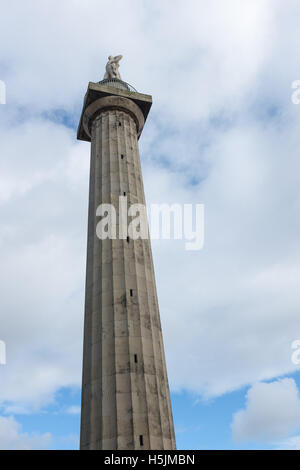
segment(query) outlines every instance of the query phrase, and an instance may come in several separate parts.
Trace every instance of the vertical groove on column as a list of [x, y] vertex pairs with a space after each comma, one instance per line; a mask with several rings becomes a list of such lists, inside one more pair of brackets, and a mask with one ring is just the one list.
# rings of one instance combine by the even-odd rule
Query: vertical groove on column
[[[99, 399], [101, 410], [101, 419], [98, 425], [99, 427], [99, 444], [98, 449], [102, 451], [103, 447], [104, 419], [103, 413], [104, 411], [103, 402], [103, 388], [105, 377], [103, 367], [103, 352], [104, 336], [106, 330], [104, 326], [103, 303], [104, 292], [103, 285], [103, 270], [104, 262], [103, 264], [104, 256], [103, 244], [102, 240], [98, 240], [99, 244], [101, 248], [101, 252], [99, 258], [100, 265], [98, 269], [99, 279], [99, 284], [101, 291], [101, 302], [99, 305], [98, 313], [101, 317], [101, 329], [99, 332], [99, 339], [100, 343], [99, 352], [99, 361], [102, 373], [100, 378], [100, 382]], [[104, 159], [103, 155], [104, 141], [104, 129], [103, 116], [100, 114], [97, 118], [98, 125], [97, 132], [100, 143], [98, 151], [98, 155], [99, 161], [98, 160], [99, 174], [98, 182], [99, 190], [99, 197], [98, 204], [101, 204], [103, 201], [103, 165]], [[96, 238], [97, 236], [95, 231]]]
[[[114, 350], [114, 362], [115, 360], [114, 369], [115, 388], [116, 406], [116, 439], [117, 449], [121, 447], [120, 444], [120, 401], [118, 381], [119, 373], [119, 356], [118, 352], [119, 348], [117, 343], [119, 343], [116, 333], [116, 305], [117, 301], [116, 288], [116, 282], [115, 277], [117, 273], [116, 266], [116, 255], [115, 251], [117, 247], [117, 240], [113, 239], [111, 240], [112, 272], [112, 278], [111, 276], [113, 298], [112, 302], [113, 306], [113, 328]], [[109, 146], [110, 150], [109, 154], [110, 172], [110, 202], [115, 209], [115, 201], [113, 187], [113, 183], [116, 183], [114, 169], [115, 171], [115, 164], [114, 155], [116, 151], [115, 148], [114, 141], [117, 137], [116, 124], [114, 126], [114, 111], [108, 110], [109, 134]]]
[[[99, 356], [98, 359], [101, 369], [100, 386], [98, 390], [99, 395], [98, 397], [99, 405], [101, 409], [101, 418], [98, 423], [98, 442], [97, 449], [103, 449], [103, 435], [104, 427], [103, 420], [104, 422], [103, 411], [103, 387], [104, 375], [103, 352], [103, 313], [102, 315], [104, 294], [103, 289], [103, 245], [101, 240], [99, 240], [95, 231], [95, 237], [97, 238], [100, 250], [98, 258], [99, 262], [98, 271], [98, 283], [100, 292], [98, 308], [97, 309], [97, 315], [101, 316], [101, 328], [99, 331], [99, 345], [98, 352]], [[97, 177], [97, 186], [98, 190], [97, 207], [102, 203], [103, 199], [102, 189], [103, 171], [103, 151], [105, 143], [103, 137], [103, 121], [101, 116], [97, 116], [95, 120], [96, 126], [96, 133], [99, 144], [96, 157], [98, 166]]]
[[[131, 412], [131, 448], [135, 450], [135, 440], [136, 428], [134, 416], [134, 402], [133, 395], [132, 372], [132, 360], [134, 352], [132, 348], [133, 348], [130, 338], [131, 334], [127, 302], [126, 303], [125, 310], [127, 330], [128, 343], [129, 363], [129, 386], [130, 390]], [[125, 300], [127, 297], [127, 292], [129, 291], [130, 287], [127, 282], [128, 278], [128, 267], [125, 261], [125, 257], [128, 249], [127, 244], [126, 238], [122, 243], [123, 247], [124, 274], [125, 294]], [[125, 159], [127, 154], [126, 124], [125, 119], [126, 115], [122, 111], [120, 114], [120, 118], [122, 122], [122, 142], [121, 149], [124, 149]], [[125, 170], [126, 181], [125, 185], [126, 193], [128, 199], [128, 174]], [[124, 165], [122, 165], [122, 176], [124, 177]], [[121, 169], [121, 165], [120, 154], [119, 156], [119, 165]], [[121, 178], [121, 171], [120, 174], [120, 187], [121, 185], [121, 181], [123, 178]], [[126, 209], [128, 212], [128, 204], [126, 204]], [[127, 171], [127, 165], [125, 167]], [[121, 186], [120, 191], [121, 193]]]
[[[92, 279], [91, 290], [92, 294], [91, 303], [90, 313], [91, 317], [91, 342], [90, 346], [91, 350], [90, 367], [91, 372], [90, 391], [90, 400], [91, 404], [90, 411], [90, 447], [91, 449], [95, 448], [94, 429], [94, 422], [93, 418], [95, 406], [95, 402], [97, 398], [95, 393], [94, 370], [95, 358], [94, 330], [95, 318], [94, 312], [95, 310], [95, 271], [97, 264], [97, 259], [95, 255], [95, 248], [96, 242], [95, 231], [94, 229], [92, 236], [92, 242], [93, 264]], [[94, 191], [93, 196], [94, 208], [93, 219], [95, 220], [95, 212], [96, 208], [97, 200], [95, 196], [97, 192], [97, 173], [96, 150], [96, 145], [97, 139], [96, 138], [92, 139], [93, 143], [92, 148], [94, 163]], [[93, 228], [95, 229], [95, 223], [94, 221]]]
[[[148, 365], [144, 342], [145, 341], [142, 324], [142, 309], [144, 305], [143, 298], [145, 296], [146, 292], [142, 290], [142, 286], [146, 290], [148, 289], [144, 282], [142, 285], [139, 280], [138, 265], [138, 253], [140, 240], [132, 240], [136, 281], [137, 289], [136, 289], [138, 301], [138, 315], [140, 335], [140, 344], [143, 361], [143, 369], [142, 392], [144, 395], [146, 406], [145, 413], [147, 432], [147, 436], [144, 435], [144, 449], [151, 448], [150, 441], [150, 424], [149, 419], [150, 415], [149, 398], [147, 387], [147, 382], [146, 378]], [[133, 173], [132, 185], [135, 190], [135, 198], [137, 203], [143, 203], [144, 201], [139, 199], [139, 193], [137, 181], [137, 174], [138, 168], [136, 164], [137, 155], [136, 150], [133, 144], [133, 135], [136, 135], [136, 128], [135, 124], [130, 116], [128, 116], [128, 133], [131, 146], [132, 169]], [[142, 435], [145, 434], [141, 432]]]
[[[102, 313], [103, 297], [103, 278], [102, 274], [103, 264], [103, 248], [102, 241], [97, 238], [96, 230], [94, 235], [97, 240], [97, 246], [99, 250], [98, 259], [100, 264], [97, 268], [97, 282], [99, 290], [99, 298], [97, 308], [97, 313], [99, 329], [97, 333], [98, 342], [97, 353], [99, 368], [99, 378], [97, 390], [98, 392], [97, 402], [98, 412], [98, 426], [96, 421], [94, 426], [97, 426], [97, 444], [96, 448], [100, 450], [103, 448], [103, 441], [102, 437], [103, 433], [103, 372], [102, 351], [103, 343], [103, 317]], [[97, 206], [102, 203], [103, 198], [102, 193], [103, 170], [102, 168], [103, 160], [102, 156], [103, 140], [103, 131], [102, 118], [100, 115], [96, 121], [96, 130], [98, 137], [99, 144], [96, 149], [97, 173], [98, 177], [97, 180], [97, 193], [98, 197], [96, 198]]]
[[[109, 241], [105, 240], [100, 241], [102, 247], [101, 254], [101, 264], [100, 268], [102, 297], [101, 301], [100, 312], [102, 319], [101, 344], [101, 361], [103, 374], [101, 384], [102, 429], [101, 442], [101, 449], [114, 449], [111, 429], [112, 427], [112, 419], [111, 414], [113, 410], [106, 390], [109, 385], [109, 377], [108, 372], [110, 364], [108, 356], [108, 352], [111, 347], [110, 340], [109, 342], [111, 325], [109, 321], [110, 310], [109, 306], [110, 298], [110, 293], [107, 288], [104, 273], [108, 276], [110, 275], [110, 265], [108, 262], [109, 257], [108, 253], [109, 245]], [[101, 203], [105, 203], [109, 202], [107, 194], [108, 186], [103, 183], [108, 181], [107, 175], [108, 173], [108, 157], [106, 121], [105, 115], [101, 114], [98, 118], [100, 122], [100, 126], [99, 131], [102, 144], [101, 149], [101, 160], [100, 164], [101, 172], [101, 179], [98, 180], [101, 187]], [[109, 408], [109, 414], [106, 412]]]
[[[91, 363], [91, 370], [93, 379], [91, 383], [92, 388], [91, 407], [91, 414], [90, 418], [91, 422], [91, 440], [92, 448], [97, 449], [99, 445], [99, 421], [101, 421], [101, 403], [99, 403], [99, 384], [100, 386], [100, 397], [101, 395], [101, 384], [100, 382], [102, 374], [101, 367], [101, 362], [99, 365], [99, 347], [101, 343], [99, 335], [101, 331], [101, 317], [99, 307], [101, 304], [101, 287], [99, 281], [99, 275], [97, 275], [99, 271], [101, 245], [94, 231], [93, 238], [94, 241], [93, 248], [94, 255], [93, 256], [96, 261], [93, 271], [93, 283], [92, 290], [93, 294], [92, 301], [92, 309], [91, 313], [92, 317], [92, 341], [91, 348], [92, 352]], [[95, 143], [93, 149], [95, 164], [95, 180], [94, 199], [95, 203], [94, 210], [94, 220], [96, 216], [96, 209], [99, 202], [99, 153], [99, 139], [97, 138], [98, 130], [98, 124], [95, 120], [92, 127], [92, 138]], [[100, 365], [100, 371], [97, 369]]]
[[[81, 427], [81, 447], [85, 449], [89, 448], [90, 426], [90, 420], [91, 402], [90, 398], [91, 390], [91, 371], [90, 366], [92, 350], [91, 349], [91, 338], [92, 334], [91, 321], [91, 308], [90, 304], [92, 297], [92, 284], [94, 260], [91, 240], [94, 229], [94, 220], [93, 216], [94, 208], [94, 198], [90, 198], [90, 196], [94, 191], [95, 180], [94, 182], [95, 172], [94, 164], [95, 164], [93, 151], [91, 151], [90, 164], [89, 201], [88, 220], [87, 249], [86, 280], [85, 310], [84, 329], [84, 351], [83, 360], [82, 389], [82, 404]], [[94, 145], [92, 141], [92, 146]]]
[[[115, 317], [114, 304], [115, 300], [114, 285], [114, 261], [113, 252], [114, 240], [110, 239], [106, 239], [107, 243], [109, 244], [109, 248], [111, 260], [110, 264], [111, 268], [111, 303], [112, 311], [111, 309], [112, 321], [112, 347], [113, 363], [112, 380], [114, 391], [114, 413], [115, 435], [115, 448], [118, 449], [118, 403], [117, 390], [116, 367], [116, 349], [115, 326]], [[109, 182], [108, 195], [109, 197], [107, 201], [111, 204], [113, 203], [112, 198], [112, 151], [111, 118], [111, 112], [107, 111], [105, 114], [107, 122], [107, 146], [108, 150], [107, 157], [107, 161], [109, 169], [108, 172], [108, 178]], [[109, 354], [109, 351], [106, 352]]]
[[[112, 320], [112, 351], [106, 351], [108, 357], [112, 352], [113, 370], [109, 372], [111, 376], [111, 384], [114, 386], [111, 392], [114, 396], [113, 400], [114, 402], [114, 407], [113, 412], [114, 416], [110, 417], [114, 420], [114, 438], [115, 442], [114, 447], [116, 450], [118, 447], [118, 403], [117, 399], [116, 368], [116, 355], [115, 332], [115, 320], [114, 303], [115, 299], [114, 290], [114, 270], [113, 247], [113, 239], [106, 239], [107, 244], [109, 248], [110, 263], [110, 270], [111, 292], [110, 301]], [[112, 149], [111, 126], [111, 115], [109, 111], [105, 113], [107, 125], [107, 131], [106, 135], [107, 143], [107, 155], [108, 179], [109, 183], [108, 192], [108, 198], [107, 202], [112, 203]]]

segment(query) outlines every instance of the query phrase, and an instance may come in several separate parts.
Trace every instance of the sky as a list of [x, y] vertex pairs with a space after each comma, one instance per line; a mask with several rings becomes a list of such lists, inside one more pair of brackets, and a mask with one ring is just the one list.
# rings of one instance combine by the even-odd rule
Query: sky
[[122, 54], [120, 76], [140, 92], [153, 95], [153, 105], [139, 143], [147, 203], [205, 204], [205, 238], [203, 250], [187, 251], [183, 240], [152, 240], [152, 245], [177, 444], [178, 449], [300, 449], [300, 364], [292, 360], [292, 343], [300, 339], [300, 196], [299, 189], [300, 107], [292, 99], [294, 81], [300, 79], [299, 30], [300, 3], [295, 0], [150, 0], [81, 1], [75, 0], [0, 0], [0, 81], [6, 85], [6, 104], [0, 104], [0, 340], [6, 343], [6, 364], [0, 364], [0, 449], [77, 449], [79, 444], [80, 405], [90, 144], [76, 140], [76, 132], [87, 83], [102, 80], [108, 55]]

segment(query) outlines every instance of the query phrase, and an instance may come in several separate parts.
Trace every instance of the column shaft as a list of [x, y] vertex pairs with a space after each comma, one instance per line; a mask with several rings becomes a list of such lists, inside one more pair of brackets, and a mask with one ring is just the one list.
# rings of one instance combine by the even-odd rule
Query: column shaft
[[116, 239], [100, 240], [96, 234], [96, 209], [100, 204], [109, 203], [115, 207], [118, 221], [119, 211], [119, 196], [127, 196], [128, 205], [135, 203], [145, 204], [145, 200], [138, 145], [136, 123], [131, 114], [119, 109], [103, 109], [93, 120], [91, 128], [91, 156], [89, 202], [86, 286], [82, 396], [81, 449], [175, 449], [175, 441], [167, 375], [151, 251], [150, 240], [119, 239], [118, 226]]

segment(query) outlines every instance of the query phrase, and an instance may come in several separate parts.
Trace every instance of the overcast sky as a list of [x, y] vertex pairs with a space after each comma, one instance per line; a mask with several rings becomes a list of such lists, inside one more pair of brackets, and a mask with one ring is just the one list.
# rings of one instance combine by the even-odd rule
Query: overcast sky
[[184, 241], [154, 240], [152, 245], [178, 448], [300, 448], [300, 365], [292, 363], [292, 342], [300, 338], [300, 195], [299, 191], [300, 105], [292, 104], [292, 82], [300, 79], [299, 30], [300, 3], [296, 0], [116, 0], [112, 2], [97, 0], [0, 0], [0, 78], [6, 85], [6, 104], [0, 104], [0, 262], [0, 339], [7, 344], [7, 365], [0, 365], [0, 448], [76, 448], [78, 444], [90, 144], [76, 141], [76, 130], [87, 85], [103, 78], [108, 55], [124, 55], [119, 67], [122, 78], [140, 92], [153, 95], [153, 105], [139, 143], [147, 203], [200, 203], [205, 205], [205, 242], [202, 251], [185, 251]]

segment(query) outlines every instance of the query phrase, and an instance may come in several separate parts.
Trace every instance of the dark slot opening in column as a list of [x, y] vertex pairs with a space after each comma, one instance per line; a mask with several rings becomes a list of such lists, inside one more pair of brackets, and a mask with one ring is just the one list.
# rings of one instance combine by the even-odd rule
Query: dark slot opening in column
[[123, 153], [122, 155], [121, 153], [121, 159], [125, 158], [124, 157]]
[[132, 298], [133, 294], [133, 289], [130, 289], [130, 295]]
[[134, 362], [137, 363], [138, 362], [137, 358], [137, 354], [134, 354]]
[[143, 435], [140, 435], [139, 438], [140, 442], [140, 446], [143, 446]]
[[123, 123], [119, 122], [119, 126], [122, 126], [122, 124]]
[[122, 193], [125, 195], [123, 196], [126, 196], [126, 192]]
[[127, 243], [129, 243], [129, 236], [127, 236]]

